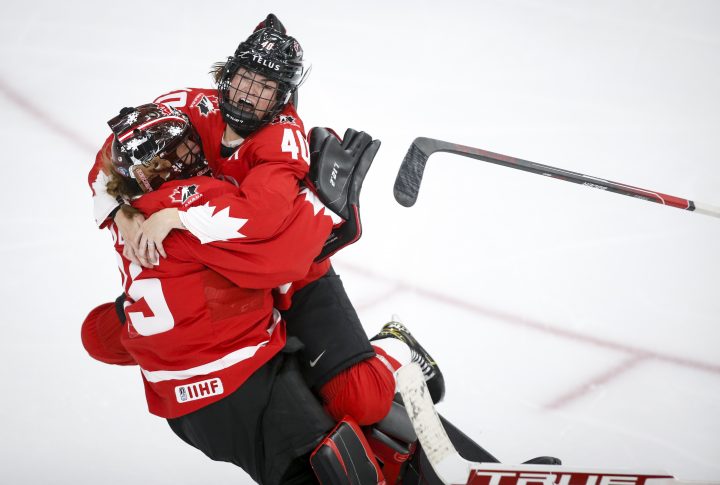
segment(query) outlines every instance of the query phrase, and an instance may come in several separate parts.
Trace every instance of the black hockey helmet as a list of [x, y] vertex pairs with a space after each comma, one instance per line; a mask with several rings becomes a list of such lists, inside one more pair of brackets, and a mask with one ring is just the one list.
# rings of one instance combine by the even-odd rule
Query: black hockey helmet
[[127, 180], [134, 180], [143, 193], [156, 190], [164, 181], [187, 178], [198, 175], [209, 174], [210, 170], [204, 156], [200, 138], [186, 115], [180, 111], [167, 105], [151, 103], [132, 108], [123, 108], [118, 115], [107, 122], [115, 136], [111, 147], [111, 160], [114, 171]]
[[268, 16], [259, 23], [254, 30], [254, 33], [261, 29], [268, 28], [272, 28], [277, 31], [284, 35], [286, 34], [286, 29], [282, 23], [275, 14], [269, 12]]
[[226, 123], [240, 135], [246, 136], [274, 119], [282, 110], [305, 79], [309, 71], [303, 60], [303, 51], [297, 40], [285, 33], [285, 28], [275, 15], [270, 14], [248, 38], [239, 45], [233, 56], [229, 57], [222, 69], [218, 82], [218, 94], [220, 110]]

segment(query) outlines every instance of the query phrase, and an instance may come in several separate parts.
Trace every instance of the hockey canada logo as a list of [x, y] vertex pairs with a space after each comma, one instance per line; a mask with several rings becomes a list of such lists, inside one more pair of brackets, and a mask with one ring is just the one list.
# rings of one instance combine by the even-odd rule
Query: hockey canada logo
[[215, 106], [217, 103], [217, 96], [208, 96], [204, 94], [200, 94], [195, 98], [191, 104], [191, 109], [196, 107], [202, 116], [206, 117], [216, 109]]
[[222, 394], [224, 392], [222, 383], [219, 377], [207, 380], [181, 386], [177, 386], [175, 389], [176, 398], [178, 403], [183, 403], [206, 398]]
[[282, 115], [282, 114], [276, 116], [271, 123], [272, 124], [291, 124], [297, 126], [296, 120], [294, 116], [288, 115]]
[[199, 185], [193, 184], [192, 185], [182, 186], [176, 187], [174, 191], [170, 195], [172, 202], [184, 205], [188, 205], [198, 200], [202, 195], [199, 191]]

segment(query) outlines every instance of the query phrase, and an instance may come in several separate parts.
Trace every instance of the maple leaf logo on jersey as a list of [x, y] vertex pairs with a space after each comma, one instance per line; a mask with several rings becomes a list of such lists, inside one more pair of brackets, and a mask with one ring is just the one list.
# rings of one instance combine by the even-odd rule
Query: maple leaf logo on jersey
[[241, 238], [247, 237], [239, 231], [246, 223], [247, 219], [234, 217], [229, 214], [229, 207], [226, 207], [214, 214], [216, 207], [207, 203], [201, 206], [190, 207], [185, 213], [182, 219], [187, 228], [204, 244], [215, 241], [226, 241], [230, 239]]
[[215, 106], [217, 103], [217, 96], [208, 96], [204, 94], [199, 94], [191, 104], [191, 109], [196, 107], [202, 116], [206, 117], [210, 115], [216, 109]]
[[288, 115], [282, 115], [282, 114], [276, 116], [271, 123], [272, 124], [291, 124], [297, 126], [296, 120], [294, 116]]
[[344, 220], [324, 205], [320, 199], [308, 188], [303, 188], [299, 194], [305, 196], [306, 201], [310, 203], [313, 207], [314, 214], [317, 215], [322, 211], [324, 215], [330, 217], [334, 225], [340, 223]]
[[198, 190], [200, 185], [194, 184], [191, 185], [183, 186], [176, 187], [169, 197], [170, 197], [173, 202], [178, 204], [187, 205], [191, 204], [199, 199], [202, 195]]

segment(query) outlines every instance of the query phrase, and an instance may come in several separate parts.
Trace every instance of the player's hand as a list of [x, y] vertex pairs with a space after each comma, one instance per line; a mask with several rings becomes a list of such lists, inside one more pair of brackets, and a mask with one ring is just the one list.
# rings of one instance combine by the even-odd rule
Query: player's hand
[[123, 256], [132, 262], [139, 265], [150, 267], [147, 262], [144, 265], [138, 255], [138, 248], [136, 242], [136, 237], [145, 219], [143, 215], [138, 213], [131, 217], [125, 214], [124, 210], [119, 210], [115, 215], [114, 220], [124, 241]]
[[143, 224], [136, 236], [136, 242], [139, 249], [139, 255], [141, 259], [157, 264], [158, 258], [158, 253], [166, 259], [167, 256], [162, 243], [172, 229], [182, 229], [184, 227], [179, 217], [178, 210], [174, 208], [165, 208], [151, 215]]

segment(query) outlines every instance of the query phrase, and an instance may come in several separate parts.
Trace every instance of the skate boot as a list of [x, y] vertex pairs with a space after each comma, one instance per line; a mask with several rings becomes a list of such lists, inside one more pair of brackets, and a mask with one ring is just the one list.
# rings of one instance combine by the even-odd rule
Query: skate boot
[[394, 317], [392, 321], [384, 325], [379, 333], [370, 339], [371, 342], [389, 338], [393, 338], [399, 340], [408, 346], [410, 351], [411, 361], [417, 363], [420, 367], [422, 371], [432, 399], [433, 403], [437, 403], [443, 399], [445, 391], [445, 385], [443, 375], [434, 359], [428, 353], [417, 341], [405, 326], [399, 322]]

